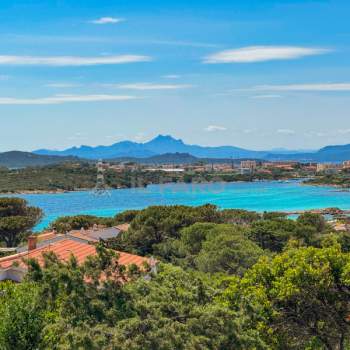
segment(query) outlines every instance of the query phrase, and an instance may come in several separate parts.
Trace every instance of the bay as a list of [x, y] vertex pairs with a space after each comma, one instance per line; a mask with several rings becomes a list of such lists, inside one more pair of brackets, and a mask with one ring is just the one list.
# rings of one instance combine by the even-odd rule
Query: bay
[[331, 187], [311, 186], [302, 185], [300, 181], [268, 181], [262, 182], [207, 183], [201, 184], [173, 184], [151, 185], [146, 188], [139, 188], [111, 190], [109, 196], [95, 196], [90, 191], [49, 194], [35, 194], [15, 195], [19, 197], [24, 198], [32, 205], [40, 207], [44, 213], [44, 218], [34, 230], [39, 231], [47, 227], [52, 221], [61, 216], [83, 214], [89, 214], [107, 217], [129, 209], [140, 209], [153, 205], [173, 205], [178, 204], [196, 206], [208, 203], [215, 204], [221, 209], [232, 208], [239, 208], [261, 212], [266, 211], [290, 211], [337, 207], [343, 209], [350, 209], [350, 192]]

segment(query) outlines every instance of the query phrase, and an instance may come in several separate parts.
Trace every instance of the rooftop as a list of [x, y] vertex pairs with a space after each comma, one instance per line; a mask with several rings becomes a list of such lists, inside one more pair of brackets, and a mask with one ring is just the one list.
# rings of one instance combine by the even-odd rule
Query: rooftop
[[[75, 240], [68, 237], [64, 237], [60, 240], [31, 250], [8, 256], [0, 259], [0, 280], [6, 279], [10, 279], [9, 270], [13, 267], [16, 269], [21, 269], [23, 273], [27, 270], [26, 259], [36, 259], [41, 266], [43, 265], [44, 261], [43, 254], [49, 252], [55, 253], [61, 260], [66, 261], [73, 255], [75, 256], [79, 264], [83, 263], [87, 258], [88, 256], [92, 256], [96, 254], [96, 250], [95, 245]], [[145, 262], [151, 265], [151, 260], [148, 258], [117, 251], [119, 257], [118, 262], [122, 265], [130, 265], [134, 264], [140, 268], [142, 268]], [[15, 279], [19, 281], [21, 279]]]

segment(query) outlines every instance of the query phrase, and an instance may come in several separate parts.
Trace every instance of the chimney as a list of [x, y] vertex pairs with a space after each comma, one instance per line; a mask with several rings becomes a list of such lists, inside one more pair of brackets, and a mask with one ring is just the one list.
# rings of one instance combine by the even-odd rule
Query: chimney
[[36, 249], [37, 245], [37, 236], [33, 235], [32, 235], [28, 237], [28, 251], [30, 251]]

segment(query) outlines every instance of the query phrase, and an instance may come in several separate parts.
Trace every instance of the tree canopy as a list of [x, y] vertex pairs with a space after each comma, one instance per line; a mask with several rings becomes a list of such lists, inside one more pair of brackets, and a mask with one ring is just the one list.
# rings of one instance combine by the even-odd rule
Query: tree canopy
[[342, 253], [339, 245], [335, 244], [329, 247], [323, 248], [307, 247], [289, 250], [271, 260], [267, 258], [261, 260], [245, 274], [244, 278], [233, 281], [223, 295], [223, 303], [230, 306], [234, 310], [243, 309], [245, 314], [250, 316], [250, 322], [248, 326], [253, 328], [259, 332], [261, 338], [273, 348], [298, 349], [302, 348], [323, 349], [343, 349], [349, 345], [350, 285], [350, 254]]
[[[53, 254], [45, 254], [43, 267], [34, 260], [27, 261], [29, 272], [22, 284], [0, 283], [0, 349], [42, 349], [65, 350], [69, 349], [144, 350], [226, 350], [230, 349], [245, 350], [344, 350], [350, 348], [350, 232], [334, 233], [321, 216], [307, 213], [292, 221], [279, 213], [257, 213], [240, 210], [220, 210], [212, 205], [197, 207], [175, 206], [158, 206], [119, 214], [104, 224], [130, 222], [130, 229], [114, 239], [102, 242], [97, 247], [97, 256], [91, 257], [81, 265], [73, 255], [66, 263]], [[156, 257], [158, 262], [157, 273], [119, 265], [115, 249]], [[54, 225], [62, 231], [71, 228], [89, 227], [104, 220], [90, 216], [59, 218]], [[10, 206], [3, 205], [1, 213], [8, 216], [18, 212]]]
[[0, 199], [0, 244], [4, 244], [8, 247], [15, 247], [25, 238], [30, 234], [30, 230], [39, 222], [42, 216], [42, 212], [39, 208], [28, 206], [27, 202], [23, 199], [17, 198], [10, 198], [4, 197]]

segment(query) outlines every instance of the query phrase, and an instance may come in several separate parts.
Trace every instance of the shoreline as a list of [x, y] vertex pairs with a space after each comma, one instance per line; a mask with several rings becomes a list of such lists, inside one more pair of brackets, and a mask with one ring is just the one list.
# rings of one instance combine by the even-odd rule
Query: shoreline
[[[146, 186], [131, 187], [107, 188], [109, 190], [117, 190], [137, 188], [143, 188], [154, 185], [180, 184], [186, 184], [190, 185], [205, 184], [228, 183], [226, 184], [233, 183], [243, 183], [266, 182], [270, 182], [277, 181], [275, 182], [296, 181], [304, 179], [302, 178], [297, 178], [293, 177], [293, 178], [269, 179], [254, 179], [251, 181], [238, 180], [236, 181], [213, 181], [193, 182], [187, 183], [183, 181], [176, 182], [154, 183], [149, 184]], [[11, 192], [0, 192], [0, 196], [12, 195], [24, 195], [47, 194], [59, 194], [80, 192], [84, 192], [93, 191], [95, 188], [80, 188], [82, 189], [66, 190], [61, 189], [53, 190], [26, 190]], [[301, 181], [300, 184], [304, 184]]]
[[331, 187], [346, 190], [350, 190], [350, 185], [348, 186], [341, 185], [335, 184], [326, 184], [316, 183], [312, 183], [302, 182], [303, 185], [305, 185], [319, 187]]

